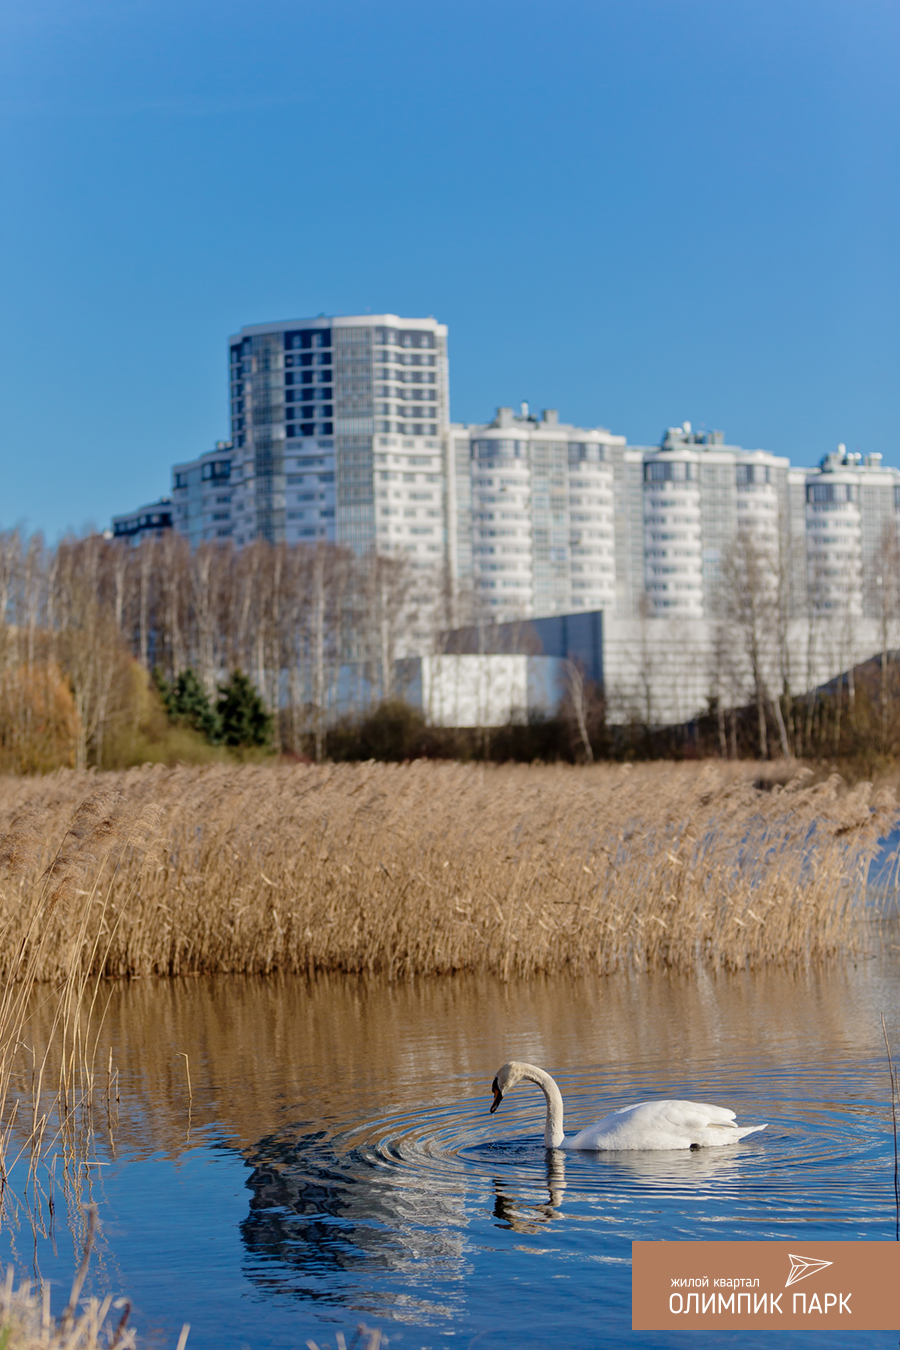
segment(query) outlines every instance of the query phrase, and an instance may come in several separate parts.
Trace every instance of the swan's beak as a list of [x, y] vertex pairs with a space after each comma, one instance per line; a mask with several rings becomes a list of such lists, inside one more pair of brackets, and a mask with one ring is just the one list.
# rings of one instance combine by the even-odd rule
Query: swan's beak
[[492, 1087], [494, 1095], [494, 1099], [490, 1109], [490, 1114], [494, 1114], [496, 1111], [503, 1098], [503, 1094], [502, 1093], [497, 1085], [495, 1081]]

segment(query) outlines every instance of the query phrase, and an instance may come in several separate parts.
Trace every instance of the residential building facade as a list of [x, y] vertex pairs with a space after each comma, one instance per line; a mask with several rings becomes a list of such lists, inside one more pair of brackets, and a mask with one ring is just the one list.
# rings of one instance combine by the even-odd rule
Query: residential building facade
[[140, 507], [132, 513], [114, 516], [112, 520], [112, 537], [116, 540], [120, 540], [132, 546], [137, 546], [147, 538], [160, 538], [173, 528], [173, 504], [169, 497], [161, 497], [156, 501]]
[[806, 546], [803, 607], [813, 614], [879, 618], [886, 598], [883, 575], [892, 563], [896, 570], [896, 534], [900, 513], [900, 471], [883, 466], [881, 454], [862, 455], [847, 451], [843, 444], [825, 456], [816, 470], [791, 470], [790, 478], [795, 499], [799, 497], [791, 516], [799, 527], [801, 502]]
[[455, 539], [453, 567], [460, 591], [473, 597], [475, 612], [502, 619], [609, 608], [615, 604], [616, 591], [613, 456], [625, 449], [625, 440], [602, 428], [584, 429], [561, 423], [555, 410], [545, 410], [538, 419], [523, 403], [518, 413], [501, 406], [491, 424], [454, 424], [449, 432], [451, 531]]
[[667, 430], [659, 447], [612, 449], [615, 484], [616, 561], [616, 617], [715, 618], [729, 601], [724, 572], [739, 543], [767, 561], [772, 585], [779, 587], [790, 615], [840, 613], [873, 617], [880, 613], [885, 594], [878, 588], [879, 562], [900, 521], [900, 471], [883, 466], [881, 456], [848, 453], [842, 444], [812, 468], [793, 468], [787, 458], [726, 443], [721, 432], [693, 432], [689, 423]]
[[381, 314], [300, 319], [245, 327], [227, 343], [232, 439], [173, 469], [171, 496], [113, 520], [113, 534], [132, 543], [173, 527], [195, 546], [204, 542], [338, 543], [358, 551], [402, 552], [423, 569], [440, 570], [456, 594], [458, 622], [485, 617], [498, 621], [600, 610], [616, 620], [710, 620], [721, 614], [735, 585], [735, 551], [744, 546], [762, 560], [791, 615], [876, 617], [887, 602], [879, 564], [900, 517], [900, 471], [839, 447], [813, 469], [793, 468], [786, 457], [727, 443], [722, 432], [694, 431], [689, 422], [667, 430], [657, 446], [635, 446], [603, 427], [584, 428], [561, 422], [557, 411], [501, 408], [488, 424], [450, 424], [447, 328], [433, 319]]
[[232, 501], [234, 470], [232, 442], [220, 441], [213, 450], [201, 455], [198, 459], [173, 466], [172, 500], [174, 528], [189, 539], [192, 548], [203, 542], [229, 540], [233, 538], [232, 517]]
[[432, 318], [401, 318], [390, 314], [305, 319], [246, 327], [228, 341], [233, 455], [232, 485], [233, 537], [238, 548], [255, 538], [292, 543], [326, 540], [362, 550], [402, 550], [423, 566], [445, 565], [448, 557], [445, 487], [448, 476], [444, 460], [448, 414], [447, 328]]
[[766, 452], [726, 444], [722, 432], [693, 432], [690, 422], [667, 430], [658, 447], [628, 447], [615, 458], [617, 547], [617, 616], [627, 618], [640, 616], [694, 619], [712, 616], [723, 601], [723, 568], [739, 534], [774, 559], [778, 557], [781, 530], [788, 511], [788, 460]]

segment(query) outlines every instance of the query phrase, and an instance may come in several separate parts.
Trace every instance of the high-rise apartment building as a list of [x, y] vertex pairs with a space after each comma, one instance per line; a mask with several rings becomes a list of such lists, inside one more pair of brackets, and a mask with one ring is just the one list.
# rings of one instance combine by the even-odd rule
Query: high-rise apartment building
[[550, 615], [583, 609], [602, 609], [623, 619], [639, 616], [700, 619], [712, 615], [721, 587], [723, 562], [740, 531], [772, 556], [777, 554], [788, 501], [788, 460], [762, 451], [726, 445], [720, 432], [694, 433], [689, 424], [667, 430], [659, 447], [633, 447], [603, 428], [581, 428], [559, 422], [556, 411], [546, 411], [539, 421], [523, 405], [520, 415], [501, 407], [491, 425], [451, 426], [456, 571], [462, 591], [472, 588], [477, 608], [504, 618]]
[[804, 539], [805, 576], [797, 581], [798, 607], [814, 614], [880, 617], [885, 599], [882, 574], [890, 564], [888, 555], [896, 548], [897, 526], [900, 521], [900, 471], [882, 465], [882, 455], [850, 453], [842, 443], [835, 452], [825, 455], [816, 469], [791, 469], [788, 476], [791, 494], [791, 523], [795, 538]]
[[203, 542], [228, 540], [232, 538], [233, 447], [231, 442], [219, 441], [214, 450], [201, 455], [198, 459], [173, 465], [172, 503], [174, 528], [188, 538], [192, 548]]
[[[722, 432], [695, 432], [688, 423], [668, 429], [658, 446], [633, 446], [604, 428], [562, 424], [557, 413], [501, 408], [489, 424], [450, 424], [447, 329], [433, 319], [358, 314], [247, 326], [228, 343], [232, 439], [173, 470], [171, 524], [195, 545], [208, 541], [335, 542], [358, 550], [403, 551], [421, 567], [440, 568], [456, 583], [461, 621], [469, 610], [501, 620], [600, 610], [619, 620], [653, 618], [701, 621], [717, 617], [728, 597], [723, 575], [737, 543], [744, 539], [773, 564], [770, 570], [792, 614], [878, 616], [885, 604], [879, 562], [900, 521], [900, 472], [840, 447], [813, 469], [792, 468], [787, 458], [726, 443]], [[116, 519], [115, 534], [135, 542], [160, 527], [155, 506]]]
[[789, 461], [766, 452], [725, 444], [722, 432], [694, 432], [689, 423], [667, 430], [659, 447], [629, 447], [615, 457], [617, 546], [617, 614], [627, 618], [643, 612], [649, 616], [701, 618], [713, 612], [721, 586], [723, 564], [739, 532], [771, 554], [778, 553], [780, 528], [787, 514]]
[[722, 567], [740, 538], [770, 560], [773, 583], [782, 587], [791, 613], [878, 615], [884, 598], [878, 590], [879, 560], [900, 518], [900, 471], [883, 466], [880, 454], [850, 454], [842, 444], [813, 468], [792, 468], [787, 458], [724, 443], [721, 432], [695, 433], [688, 424], [667, 430], [660, 447], [630, 447], [615, 455], [618, 616], [713, 618], [723, 602]]
[[455, 539], [454, 571], [462, 593], [472, 592], [476, 610], [503, 618], [549, 615], [576, 609], [608, 608], [615, 603], [615, 563], [612, 453], [624, 450], [626, 440], [601, 428], [583, 429], [559, 422], [557, 411], [546, 409], [538, 420], [523, 403], [519, 413], [500, 407], [492, 424], [454, 425], [450, 428], [451, 514]]
[[447, 328], [434, 320], [365, 315], [307, 319], [246, 327], [228, 341], [233, 446], [232, 497], [233, 538], [239, 547], [254, 538], [295, 543], [324, 539], [358, 549], [404, 550], [423, 566], [447, 562], [445, 433], [448, 423]]
[[712, 619], [729, 603], [724, 573], [739, 544], [759, 560], [757, 583], [776, 588], [792, 615], [846, 613], [875, 617], [883, 604], [878, 561], [900, 516], [900, 471], [883, 467], [880, 455], [849, 455], [842, 445], [812, 469], [792, 469], [787, 458], [726, 443], [721, 432], [694, 432], [688, 423], [667, 430], [659, 446], [635, 447], [605, 430], [561, 425], [553, 410], [536, 419], [523, 404], [520, 415], [502, 407], [492, 424], [450, 427], [452, 561], [461, 592], [474, 594], [476, 611], [510, 619], [600, 608], [616, 618]]

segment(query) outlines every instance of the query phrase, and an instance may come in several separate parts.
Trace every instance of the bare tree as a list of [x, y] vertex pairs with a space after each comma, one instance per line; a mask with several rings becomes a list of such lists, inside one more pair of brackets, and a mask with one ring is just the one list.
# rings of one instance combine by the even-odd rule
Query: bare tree
[[780, 698], [770, 697], [770, 680], [778, 653], [782, 620], [779, 612], [780, 594], [778, 560], [771, 547], [747, 531], [740, 530], [724, 560], [722, 571], [725, 603], [730, 625], [746, 659], [752, 682], [752, 692], [757, 714], [759, 757], [767, 760], [769, 752], [766, 710], [767, 704], [772, 708], [783, 753], [788, 758], [791, 754]]
[[566, 691], [579, 734], [586, 761], [589, 765], [594, 762], [593, 750], [588, 732], [586, 691], [583, 673], [576, 662], [567, 659], [564, 664]]
[[104, 737], [111, 719], [120, 711], [125, 692], [122, 685], [127, 678], [126, 652], [111, 609], [104, 604], [101, 587], [101, 575], [106, 556], [106, 541], [94, 534], [83, 540], [64, 541], [56, 551], [55, 565], [51, 570], [51, 607], [54, 618], [50, 635], [59, 665], [70, 681], [78, 722], [75, 768], [86, 768], [91, 761], [102, 767]]

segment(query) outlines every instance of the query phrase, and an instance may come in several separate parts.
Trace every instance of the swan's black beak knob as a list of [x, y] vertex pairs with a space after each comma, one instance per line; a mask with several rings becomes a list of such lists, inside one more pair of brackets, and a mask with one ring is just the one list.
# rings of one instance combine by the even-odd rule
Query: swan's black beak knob
[[494, 1094], [494, 1099], [490, 1109], [490, 1114], [494, 1114], [503, 1098], [500, 1090], [495, 1079], [492, 1085], [492, 1090]]

